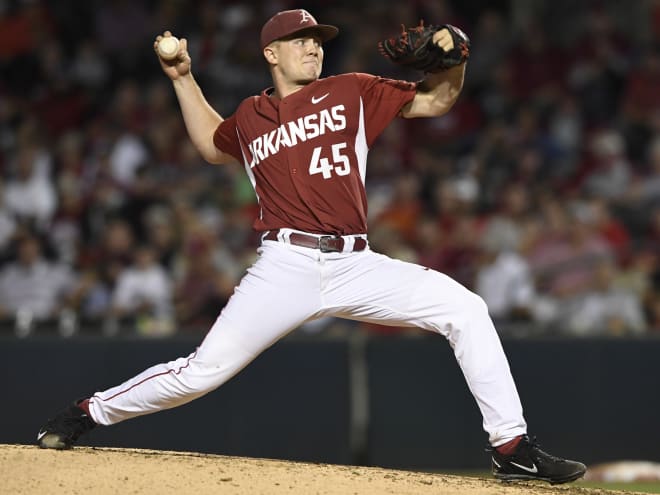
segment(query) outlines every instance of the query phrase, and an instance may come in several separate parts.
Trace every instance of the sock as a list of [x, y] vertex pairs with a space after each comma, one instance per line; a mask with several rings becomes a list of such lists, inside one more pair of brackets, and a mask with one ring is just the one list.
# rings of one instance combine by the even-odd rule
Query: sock
[[91, 415], [89, 409], [89, 399], [85, 399], [78, 402], [77, 406], [81, 409], [91, 418]]
[[522, 435], [520, 435], [501, 445], [496, 447], [495, 450], [499, 453], [503, 455], [510, 455], [514, 453], [518, 445], [522, 438]]

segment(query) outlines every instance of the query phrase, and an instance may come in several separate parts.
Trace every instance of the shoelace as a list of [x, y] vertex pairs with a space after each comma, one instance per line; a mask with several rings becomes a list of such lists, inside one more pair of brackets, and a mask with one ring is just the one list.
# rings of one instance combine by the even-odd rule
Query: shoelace
[[554, 462], [564, 462], [564, 459], [554, 456], [542, 450], [540, 444], [537, 440], [536, 436], [533, 436], [528, 442], [530, 450], [538, 451], [545, 457], [549, 459]]
[[[540, 452], [543, 456], [555, 462], [563, 462], [564, 459], [554, 456], [542, 450], [536, 436], [532, 436], [531, 439], [528, 435], [526, 443], [529, 450], [536, 451]], [[485, 451], [491, 453], [496, 452], [496, 448], [487, 443]], [[525, 441], [524, 439], [520, 441]]]

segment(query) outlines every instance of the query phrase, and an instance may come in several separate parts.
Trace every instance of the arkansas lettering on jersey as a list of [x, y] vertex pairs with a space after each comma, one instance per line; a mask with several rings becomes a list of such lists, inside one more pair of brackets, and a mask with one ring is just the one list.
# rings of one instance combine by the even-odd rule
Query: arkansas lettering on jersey
[[338, 105], [328, 109], [323, 109], [319, 112], [300, 117], [295, 121], [290, 121], [280, 125], [277, 129], [256, 138], [248, 145], [249, 151], [252, 156], [252, 161], [248, 164], [252, 167], [270, 156], [278, 153], [281, 146], [293, 147], [297, 144], [324, 134], [328, 132], [336, 132], [342, 130], [346, 127], [345, 110], [344, 105]]
[[367, 206], [365, 186], [367, 154], [374, 141], [398, 114], [403, 106], [414, 98], [416, 83], [387, 79], [361, 73], [351, 73], [317, 80], [282, 100], [270, 96], [272, 88], [243, 101], [233, 115], [221, 122], [214, 135], [214, 143], [221, 150], [232, 155], [244, 164], [260, 204], [260, 216], [254, 222], [255, 230], [262, 231], [280, 228], [291, 228], [312, 233], [343, 235], [367, 233]]

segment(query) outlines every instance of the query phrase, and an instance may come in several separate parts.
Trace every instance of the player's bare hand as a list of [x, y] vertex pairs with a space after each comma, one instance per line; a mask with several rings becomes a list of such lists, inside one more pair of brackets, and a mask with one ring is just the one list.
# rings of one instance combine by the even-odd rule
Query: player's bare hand
[[446, 52], [451, 51], [454, 47], [454, 43], [453, 38], [451, 34], [447, 28], [444, 28], [434, 33], [433, 40], [436, 44]]
[[165, 73], [170, 79], [175, 80], [190, 73], [191, 67], [191, 59], [187, 49], [187, 41], [184, 37], [179, 40], [178, 52], [174, 58], [168, 60], [159, 54], [158, 45], [163, 38], [172, 36], [171, 31], [165, 31], [162, 35], [158, 35], [154, 42], [153, 47], [162, 68]]

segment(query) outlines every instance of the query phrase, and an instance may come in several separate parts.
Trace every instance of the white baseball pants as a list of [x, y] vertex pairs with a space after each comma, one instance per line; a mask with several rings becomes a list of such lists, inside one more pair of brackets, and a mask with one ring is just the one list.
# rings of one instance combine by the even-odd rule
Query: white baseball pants
[[447, 338], [483, 417], [483, 427], [488, 434], [491, 445], [497, 446], [526, 431], [520, 400], [498, 336], [482, 299], [446, 275], [421, 266], [393, 259], [369, 250], [351, 253], [329, 253], [276, 241], [264, 241], [258, 252], [260, 256], [245, 276], [197, 350], [188, 356], [154, 366], [117, 386], [94, 394], [90, 401], [90, 414], [98, 424], [109, 425], [134, 417], [182, 405], [215, 389], [235, 375], [264, 350], [306, 321], [325, 316], [332, 316], [396, 326], [417, 327], [438, 333]]

